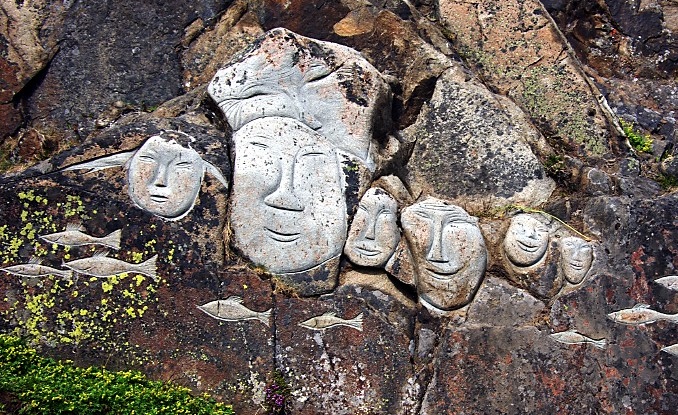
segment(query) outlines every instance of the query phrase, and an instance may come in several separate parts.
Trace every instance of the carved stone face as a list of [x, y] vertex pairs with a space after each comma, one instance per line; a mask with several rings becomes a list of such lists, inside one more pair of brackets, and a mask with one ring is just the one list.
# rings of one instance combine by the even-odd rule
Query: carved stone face
[[383, 267], [394, 252], [400, 239], [400, 232], [397, 225], [397, 204], [391, 196], [380, 188], [373, 188], [368, 190], [362, 198], [349, 231], [344, 252], [351, 261], [357, 265], [373, 267]]
[[231, 202], [231, 223], [234, 245], [253, 262], [263, 266], [273, 273], [290, 273], [308, 270], [340, 254], [346, 238], [346, 205], [336, 151], [323, 137], [296, 120], [277, 117], [269, 117], [251, 121], [233, 135], [236, 153]]
[[592, 266], [593, 258], [593, 249], [591, 244], [580, 238], [576, 237], [567, 237], [562, 240], [562, 245], [561, 266], [564, 275], [567, 281], [573, 284], [579, 284], [585, 277]]
[[521, 267], [526, 267], [534, 265], [540, 261], [544, 256], [548, 246], [549, 234], [549, 230], [541, 221], [526, 214], [521, 214], [513, 217], [503, 243], [504, 251], [509, 261], [515, 265]]
[[431, 198], [404, 209], [401, 218], [404, 232], [409, 244], [415, 264], [415, 283], [419, 298], [425, 306], [447, 311], [463, 306], [471, 301], [484, 275], [487, 262], [487, 251], [476, 218], [470, 216], [460, 207], [448, 204], [440, 200]]
[[127, 175], [129, 187], [129, 194], [133, 202], [143, 209], [153, 214], [169, 219], [177, 219], [185, 215], [193, 206], [199, 193], [205, 169], [203, 160], [195, 150], [184, 147], [173, 140], [166, 140], [159, 136], [152, 136], [136, 152], [130, 160]]

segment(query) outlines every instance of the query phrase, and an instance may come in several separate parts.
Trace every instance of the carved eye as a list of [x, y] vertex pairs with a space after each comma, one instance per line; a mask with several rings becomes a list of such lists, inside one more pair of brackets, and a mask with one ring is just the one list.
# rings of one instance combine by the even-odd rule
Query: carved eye
[[183, 161], [176, 164], [176, 168], [181, 169], [190, 169], [193, 164], [192, 162], [184, 161]]
[[141, 155], [140, 157], [139, 155], [139, 160], [146, 163], [155, 162], [155, 158], [153, 156], [149, 155]]
[[423, 211], [415, 210], [413, 213], [419, 218], [426, 219], [430, 219], [430, 215], [427, 213]]
[[365, 206], [361, 205], [359, 205], [358, 208], [358, 210], [365, 211], [363, 212], [368, 212], [367, 208]]
[[270, 147], [265, 144], [257, 142], [251, 142], [250, 144], [256, 147], [263, 148], [268, 148]]
[[328, 155], [319, 148], [315, 146], [308, 146], [310, 147], [303, 148], [301, 151], [300, 157], [318, 157], [324, 156]]
[[248, 99], [252, 98], [256, 96], [268, 95], [271, 93], [262, 85], [252, 85], [244, 88], [237, 94], [237, 99]]

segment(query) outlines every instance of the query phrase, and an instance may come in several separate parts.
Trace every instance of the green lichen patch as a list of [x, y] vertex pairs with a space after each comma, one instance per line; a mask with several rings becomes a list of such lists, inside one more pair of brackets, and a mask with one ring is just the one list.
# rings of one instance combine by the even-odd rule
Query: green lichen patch
[[83, 368], [74, 367], [69, 361], [61, 362], [42, 357], [33, 349], [29, 348], [18, 338], [0, 334], [0, 391], [3, 395], [10, 394], [20, 405], [20, 414], [165, 414], [228, 415], [233, 414], [231, 406], [218, 403], [206, 395], [195, 397], [188, 388], [150, 380], [140, 373], [132, 371], [113, 372], [95, 367]]

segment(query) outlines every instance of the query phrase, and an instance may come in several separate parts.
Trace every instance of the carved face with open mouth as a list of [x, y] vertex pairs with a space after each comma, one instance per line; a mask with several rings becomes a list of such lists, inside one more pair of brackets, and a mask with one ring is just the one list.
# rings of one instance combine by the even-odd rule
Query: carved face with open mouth
[[263, 266], [273, 273], [290, 273], [308, 270], [340, 254], [346, 238], [346, 206], [337, 153], [325, 138], [297, 120], [278, 117], [268, 117], [251, 121], [235, 133], [233, 137], [236, 152], [231, 203], [231, 225], [234, 245], [253, 262]]
[[414, 259], [416, 272], [415, 282], [419, 298], [425, 306], [447, 311], [463, 306], [471, 301], [484, 275], [487, 263], [487, 250], [475, 217], [470, 216], [461, 208], [433, 198], [429, 198], [403, 210], [402, 217], [403, 230]]
[[548, 246], [549, 236], [549, 230], [546, 225], [537, 219], [527, 214], [520, 214], [513, 217], [503, 243], [504, 251], [509, 261], [515, 265], [521, 267], [526, 267], [534, 265], [544, 258]]
[[397, 225], [397, 203], [388, 193], [379, 188], [373, 188], [368, 190], [362, 198], [349, 231], [344, 252], [353, 263], [363, 266], [378, 267], [384, 266], [394, 252], [400, 239], [400, 232]]
[[589, 271], [592, 265], [593, 259], [593, 249], [591, 244], [580, 238], [576, 237], [567, 237], [562, 240], [562, 244], [561, 267], [564, 275], [567, 281], [573, 284], [580, 284]]
[[205, 170], [204, 162], [198, 153], [193, 149], [184, 147], [173, 140], [167, 140], [160, 136], [152, 136], [142, 145], [130, 160], [128, 171], [129, 194], [133, 202], [146, 211], [168, 219], [178, 219], [187, 213], [193, 206], [198, 196]]

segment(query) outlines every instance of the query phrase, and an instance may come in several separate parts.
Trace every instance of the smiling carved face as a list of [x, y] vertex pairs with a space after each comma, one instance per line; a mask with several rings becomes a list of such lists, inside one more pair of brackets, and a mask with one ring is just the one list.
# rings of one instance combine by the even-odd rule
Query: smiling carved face
[[378, 267], [384, 266], [394, 252], [400, 240], [400, 233], [397, 223], [397, 204], [393, 197], [380, 188], [373, 188], [368, 190], [362, 198], [349, 231], [344, 252], [352, 263], [363, 266]]
[[562, 240], [562, 245], [561, 266], [565, 277], [567, 281], [573, 284], [580, 284], [587, 274], [591, 267], [593, 262], [593, 249], [591, 244], [580, 238], [576, 237], [567, 237]]
[[537, 264], [545, 255], [548, 246], [549, 236], [549, 229], [541, 221], [526, 214], [521, 214], [513, 217], [503, 243], [504, 251], [509, 261], [515, 265], [521, 267], [527, 267]]
[[325, 138], [297, 120], [278, 117], [268, 117], [249, 122], [233, 135], [236, 157], [234, 166], [233, 187], [230, 218], [234, 244], [250, 260], [274, 273], [291, 273], [309, 270], [340, 254], [346, 238], [346, 205], [336, 151]]
[[127, 178], [129, 186], [129, 194], [133, 202], [143, 209], [158, 216], [168, 219], [179, 219], [189, 212], [196, 200], [200, 189], [205, 169], [203, 160], [195, 150], [182, 146], [173, 140], [167, 140], [159, 136], [152, 136], [139, 148], [131, 159], [127, 173]]
[[401, 218], [404, 232], [415, 262], [416, 273], [415, 282], [418, 295], [424, 305], [446, 311], [464, 306], [471, 301], [484, 275], [487, 263], [487, 252], [484, 241], [476, 220], [459, 207], [431, 198], [404, 209]]

